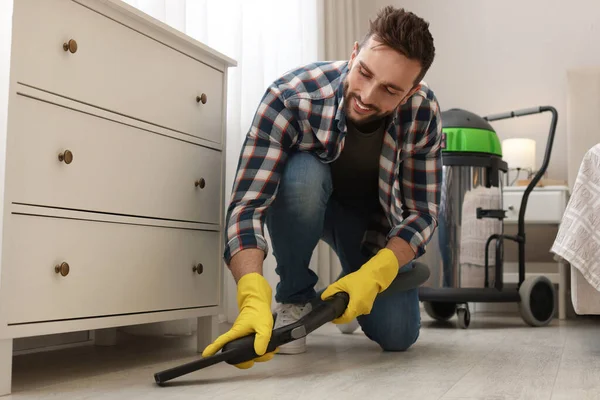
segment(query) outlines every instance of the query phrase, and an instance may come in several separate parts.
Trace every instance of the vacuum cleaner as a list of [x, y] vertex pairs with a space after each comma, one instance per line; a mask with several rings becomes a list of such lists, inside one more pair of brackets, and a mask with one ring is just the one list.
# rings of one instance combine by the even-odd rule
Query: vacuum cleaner
[[[443, 172], [442, 190], [437, 237], [440, 252], [430, 249], [429, 261], [418, 260], [429, 265], [433, 276], [439, 280], [425, 285], [419, 289], [419, 296], [428, 315], [437, 320], [448, 321], [456, 312], [460, 328], [468, 328], [471, 320], [468, 302], [493, 303], [518, 303], [522, 318], [529, 325], [536, 327], [548, 325], [555, 315], [556, 292], [552, 283], [546, 276], [526, 277], [525, 258], [525, 216], [529, 195], [545, 173], [550, 160], [558, 117], [556, 109], [550, 106], [541, 106], [482, 117], [463, 109], [452, 109], [442, 113], [442, 129], [444, 137], [442, 155]], [[501, 204], [503, 176], [508, 170], [508, 166], [502, 159], [502, 149], [495, 131], [489, 122], [537, 114], [551, 113], [550, 129], [542, 165], [524, 190], [518, 216], [518, 231], [516, 235], [504, 235], [503, 221], [506, 216], [506, 210], [477, 208], [474, 215], [463, 215], [463, 202], [467, 193], [482, 186], [492, 191], [496, 190]], [[502, 221], [502, 231], [488, 237], [485, 246], [484, 287], [461, 287], [461, 273], [463, 266], [460, 261], [461, 235], [461, 225], [465, 218], [494, 218]], [[515, 241], [518, 245], [518, 284], [504, 284], [503, 279], [504, 240]], [[490, 284], [489, 264], [490, 246], [493, 242], [495, 250], [495, 265], [494, 284]]]
[[[324, 300], [318, 299], [310, 312], [296, 322], [273, 330], [266, 352], [271, 352], [280, 346], [305, 336], [327, 323], [341, 316], [347, 308], [349, 301], [349, 295], [344, 292], [339, 292]], [[254, 344], [255, 334], [250, 334], [226, 344], [219, 352], [212, 356], [206, 357], [163, 371], [154, 374], [154, 381], [160, 386], [164, 386], [166, 382], [198, 370], [223, 362], [233, 365], [254, 359], [259, 356], [254, 352]], [[416, 288], [428, 280], [430, 275], [428, 267], [415, 261], [413, 268], [406, 272], [401, 272], [402, 279], [396, 279], [388, 289], [403, 291]]]

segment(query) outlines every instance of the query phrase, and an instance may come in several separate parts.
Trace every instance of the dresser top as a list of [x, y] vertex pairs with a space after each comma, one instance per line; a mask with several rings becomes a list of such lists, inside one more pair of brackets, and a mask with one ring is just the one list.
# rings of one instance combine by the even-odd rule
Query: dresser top
[[107, 6], [125, 16], [154, 30], [160, 29], [165, 34], [176, 40], [179, 43], [199, 49], [206, 54], [226, 64], [226, 66], [233, 67], [237, 66], [237, 61], [176, 29], [163, 22], [120, 0], [71, 0], [77, 3], [94, 10], [103, 13], [101, 9]]
[[[546, 186], [538, 186], [534, 187], [533, 191], [563, 191], [568, 192], [569, 190], [570, 189], [566, 186], [562, 185], [550, 185]], [[528, 186], [507, 186], [502, 189], [506, 192], [524, 192], [527, 187]]]

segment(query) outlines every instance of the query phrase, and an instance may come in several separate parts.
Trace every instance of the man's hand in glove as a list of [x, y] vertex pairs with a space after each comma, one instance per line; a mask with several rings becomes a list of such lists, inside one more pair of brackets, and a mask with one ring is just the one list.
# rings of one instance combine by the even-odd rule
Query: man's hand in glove
[[246, 369], [252, 367], [255, 362], [264, 362], [272, 359], [274, 355], [278, 350], [265, 354], [271, 337], [274, 322], [271, 310], [271, 304], [272, 292], [268, 283], [264, 277], [257, 273], [249, 273], [241, 277], [238, 282], [237, 291], [237, 300], [240, 313], [229, 331], [220, 336], [211, 344], [204, 349], [202, 356], [207, 357], [215, 354], [226, 344], [234, 340], [256, 332], [254, 347], [255, 352], [259, 357], [249, 361], [234, 365], [241, 369]]
[[343, 277], [327, 287], [321, 296], [323, 300], [339, 292], [345, 292], [349, 294], [349, 303], [343, 315], [331, 322], [339, 324], [349, 323], [358, 316], [370, 313], [374, 302], [377, 295], [389, 287], [397, 275], [399, 270], [399, 263], [397, 258], [393, 251], [387, 248], [383, 248], [372, 258], [358, 270]]

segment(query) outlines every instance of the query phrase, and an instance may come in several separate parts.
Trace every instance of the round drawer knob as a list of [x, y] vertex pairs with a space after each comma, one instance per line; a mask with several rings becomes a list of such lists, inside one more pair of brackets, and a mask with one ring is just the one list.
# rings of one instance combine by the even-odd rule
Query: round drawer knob
[[195, 184], [195, 186], [201, 188], [201, 189], [205, 188], [206, 183], [204, 178], [200, 178], [202, 179], [196, 181]]
[[515, 209], [514, 206], [512, 206], [512, 205], [508, 207], [508, 210], [513, 211]]
[[192, 271], [198, 274], [202, 274], [203, 270], [203, 266], [200, 262], [199, 264], [194, 266]]
[[206, 104], [207, 102], [207, 95], [204, 93], [200, 94], [202, 95], [196, 97], [196, 101], [199, 103]]
[[65, 162], [66, 164], [70, 164], [73, 160], [73, 153], [69, 150], [67, 150], [57, 156], [60, 162]]
[[60, 264], [55, 266], [55, 273], [60, 273], [63, 277], [68, 275], [70, 271], [70, 267], [68, 263], [64, 262]]
[[63, 43], [63, 47], [64, 51], [68, 51], [72, 53], [74, 53], [77, 51], [78, 47], [77, 43], [75, 40], [71, 39], [67, 42]]

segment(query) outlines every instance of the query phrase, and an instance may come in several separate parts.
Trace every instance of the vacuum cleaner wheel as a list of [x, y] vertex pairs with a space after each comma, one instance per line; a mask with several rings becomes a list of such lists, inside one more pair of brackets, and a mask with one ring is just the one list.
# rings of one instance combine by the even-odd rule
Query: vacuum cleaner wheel
[[469, 309], [468, 304], [462, 304], [457, 307], [457, 314], [458, 326], [462, 329], [466, 329], [469, 327], [471, 319], [471, 315]]
[[456, 304], [449, 302], [424, 302], [424, 308], [427, 314], [432, 318], [439, 321], [447, 321], [451, 319], [454, 315], [456, 311]]
[[555, 306], [556, 294], [554, 286], [550, 280], [544, 276], [526, 278], [519, 289], [519, 293], [521, 300], [519, 305], [522, 318], [527, 323], [532, 326], [537, 327], [544, 326], [550, 323], [555, 314]]

